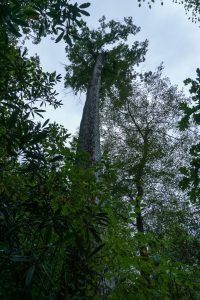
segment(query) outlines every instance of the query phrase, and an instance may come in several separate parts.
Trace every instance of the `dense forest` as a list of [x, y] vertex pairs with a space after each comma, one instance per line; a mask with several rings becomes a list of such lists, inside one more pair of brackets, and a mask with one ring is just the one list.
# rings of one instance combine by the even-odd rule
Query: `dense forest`
[[[145, 300], [200, 300], [200, 170], [200, 149], [199, 136], [200, 114], [200, 68], [192, 78], [186, 78], [184, 84], [190, 88], [190, 95], [186, 96], [163, 75], [163, 64], [159, 65], [156, 70], [139, 72], [138, 66], [144, 61], [149, 41], [138, 42], [136, 37], [140, 30], [130, 17], [125, 17], [120, 20], [107, 20], [105, 16], [100, 19], [98, 29], [89, 28], [87, 23], [89, 3], [72, 3], [66, 0], [0, 0], [0, 300], [33, 300], [37, 299], [68, 300], [88, 299]], [[79, 133], [72, 138], [65, 127], [45, 118], [45, 111], [51, 105], [55, 110], [62, 105], [56, 90], [56, 84], [61, 81], [61, 74], [46, 72], [40, 67], [40, 59], [37, 55], [30, 57], [22, 41], [29, 39], [36, 44], [49, 35], [57, 43], [64, 41], [68, 63], [65, 67], [64, 85], [71, 88], [75, 94], [85, 93], [86, 97]], [[185, 6], [186, 13], [192, 13], [192, 21], [199, 23], [200, 6], [198, 0], [186, 0], [176, 4]], [[141, 4], [154, 6], [154, 0]], [[135, 42], [130, 45], [127, 40], [132, 36]]]

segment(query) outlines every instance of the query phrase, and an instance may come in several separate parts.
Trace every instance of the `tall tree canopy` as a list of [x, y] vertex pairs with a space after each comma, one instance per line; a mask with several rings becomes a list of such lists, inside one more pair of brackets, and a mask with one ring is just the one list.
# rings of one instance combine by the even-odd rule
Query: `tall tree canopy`
[[113, 91], [117, 90], [121, 100], [128, 96], [129, 88], [131, 85], [133, 66], [143, 60], [146, 49], [147, 42], [141, 43], [136, 42], [130, 47], [123, 42], [127, 40], [129, 35], [134, 35], [140, 30], [133, 23], [131, 18], [124, 18], [124, 24], [112, 20], [106, 23], [104, 16], [100, 21], [100, 27], [96, 30], [90, 30], [84, 22], [80, 30], [75, 29], [72, 35], [75, 39], [73, 45], [67, 48], [68, 57], [71, 63], [66, 68], [66, 74], [65, 81], [66, 87], [70, 86], [76, 93], [82, 91], [87, 91], [87, 96], [80, 128], [79, 138], [80, 148], [89, 154], [90, 161], [96, 161], [100, 159], [99, 115], [99, 100], [105, 98], [106, 95], [112, 96]]
[[[68, 58], [71, 63], [66, 66], [66, 74], [65, 81], [66, 87], [71, 87], [75, 93], [82, 91], [86, 91], [91, 78], [92, 72], [95, 62], [97, 56], [100, 52], [104, 55], [101, 85], [101, 93], [102, 97], [106, 94], [112, 93], [112, 90], [117, 89], [121, 96], [121, 98], [124, 90], [129, 91], [125, 86], [129, 86], [133, 75], [132, 74], [133, 67], [144, 60], [144, 56], [146, 52], [147, 41], [140, 43], [137, 41], [133, 42], [131, 46], [124, 43], [130, 35], [136, 35], [140, 29], [133, 24], [132, 18], [124, 18], [124, 23], [122, 23], [112, 20], [106, 23], [105, 17], [99, 20], [100, 26], [95, 30], [90, 30], [84, 22], [80, 30], [75, 28], [72, 34], [75, 40], [73, 46], [66, 48]], [[121, 78], [123, 78], [123, 83], [121, 79]]]

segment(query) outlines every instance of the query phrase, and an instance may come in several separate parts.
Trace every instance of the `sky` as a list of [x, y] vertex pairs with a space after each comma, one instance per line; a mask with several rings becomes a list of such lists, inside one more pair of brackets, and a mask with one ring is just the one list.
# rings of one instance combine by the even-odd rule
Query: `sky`
[[[163, 62], [165, 69], [163, 75], [169, 77], [172, 83], [178, 85], [181, 90], [183, 87], [183, 80], [189, 77], [195, 78], [195, 69], [200, 66], [200, 24], [195, 24], [191, 22], [186, 14], [183, 6], [173, 3], [172, 0], [164, 0], [164, 4], [162, 7], [159, 0], [149, 9], [147, 3], [142, 3], [141, 7], [138, 6], [137, 0], [126, 0], [122, 1], [114, 0], [88, 0], [92, 5], [87, 9], [91, 16], [85, 18], [89, 27], [94, 28], [98, 27], [98, 21], [104, 14], [108, 20], [113, 19], [120, 21], [125, 17], [132, 16], [135, 25], [139, 26], [141, 29], [140, 33], [135, 36], [135, 40], [141, 41], [148, 40], [149, 44], [145, 62], [139, 66], [141, 71], [155, 70], [158, 65]], [[78, 129], [80, 122], [85, 99], [85, 94], [81, 95], [75, 96], [71, 90], [64, 89], [64, 85], [62, 81], [56, 88], [59, 93], [59, 97], [63, 102], [63, 106], [56, 110], [47, 108], [46, 117], [50, 118], [52, 122], [55, 121], [65, 126], [70, 133], [74, 134]], [[29, 42], [27, 44], [29, 51], [29, 55], [38, 54], [44, 71], [56, 72], [64, 77], [64, 65], [67, 63], [64, 43], [61, 42], [56, 44], [50, 38], [46, 38], [38, 45], [34, 45]], [[83, 1], [76, 0], [79, 5], [88, 1]]]

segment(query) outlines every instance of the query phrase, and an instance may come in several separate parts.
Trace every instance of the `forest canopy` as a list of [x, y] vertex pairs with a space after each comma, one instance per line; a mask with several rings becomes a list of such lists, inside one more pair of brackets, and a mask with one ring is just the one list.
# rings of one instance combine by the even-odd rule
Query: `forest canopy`
[[[119, 20], [108, 20], [104, 15], [99, 21], [99, 25], [96, 29], [88, 27], [87, 20], [90, 3], [75, 4], [60, 0], [28, 1], [8, 0], [0, 3], [0, 237], [0, 300], [42, 299], [62, 300], [106, 299], [151, 299], [186, 299], [198, 300], [200, 296], [200, 252], [199, 185], [200, 151], [199, 136], [200, 114], [200, 69], [197, 68], [197, 77], [185, 79], [184, 84], [191, 89], [188, 97], [163, 74], [163, 64], [159, 65], [156, 70], [139, 70], [138, 66], [144, 61], [148, 48], [148, 40], [138, 41], [140, 29], [130, 16]], [[76, 93], [85, 93], [86, 99], [78, 135], [72, 137], [65, 127], [46, 118], [45, 111], [50, 107], [63, 109], [56, 87], [62, 76], [56, 72], [45, 72], [41, 66], [39, 55], [31, 56], [22, 41], [28, 39], [37, 44], [48, 35], [57, 43], [64, 42], [68, 62], [65, 66], [64, 86], [71, 89]], [[184, 1], [185, 9], [192, 8], [196, 17], [199, 12], [198, 2]], [[135, 41], [131, 44], [127, 43], [130, 36]]]

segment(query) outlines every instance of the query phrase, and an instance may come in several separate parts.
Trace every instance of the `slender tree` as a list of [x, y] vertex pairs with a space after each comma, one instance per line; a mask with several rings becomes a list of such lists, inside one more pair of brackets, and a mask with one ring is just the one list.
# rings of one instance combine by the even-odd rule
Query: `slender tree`
[[[105, 128], [102, 133], [106, 141], [105, 146], [108, 150], [109, 144], [113, 152], [113, 158], [121, 158], [126, 164], [127, 169], [124, 167], [124, 176], [133, 183], [131, 189], [135, 199], [136, 194], [140, 200], [144, 198], [144, 190], [148, 189], [145, 193], [151, 197], [152, 191], [156, 192], [158, 183], [162, 181], [162, 176], [172, 176], [176, 169], [175, 164], [179, 165], [182, 157], [179, 155], [184, 155], [184, 147], [189, 148], [188, 142], [189, 138], [187, 133], [181, 136], [176, 127], [181, 114], [179, 109], [179, 105], [185, 97], [179, 92], [175, 86], [171, 86], [169, 80], [161, 78], [162, 70], [162, 66], [154, 73], [150, 72], [141, 75], [133, 82], [132, 95], [124, 101], [120, 108], [117, 111], [110, 100], [108, 99], [102, 112], [102, 124]], [[139, 221], [138, 228], [142, 231], [143, 225]], [[162, 160], [162, 165], [157, 162]], [[151, 177], [152, 183], [149, 182]], [[148, 183], [145, 183], [146, 178]]]
[[[151, 72], [139, 75], [133, 80], [132, 93], [121, 105], [117, 110], [110, 99], [107, 100], [101, 114], [103, 143], [105, 151], [110, 153], [111, 159], [116, 167], [117, 181], [122, 190], [121, 201], [126, 203], [130, 210], [132, 232], [133, 238], [138, 247], [132, 254], [136, 259], [138, 251], [140, 255], [140, 263], [137, 267], [142, 275], [140, 279], [145, 288], [141, 294], [148, 296], [152, 299], [155, 295], [152, 287], [156, 285], [157, 292], [164, 297], [169, 291], [167, 286], [158, 281], [152, 272], [160, 272], [161, 257], [167, 256], [173, 265], [175, 276], [175, 283], [182, 276], [171, 253], [174, 246], [172, 241], [174, 237], [170, 230], [174, 232], [174, 228], [179, 228], [180, 236], [188, 236], [193, 242], [197, 239], [198, 231], [194, 232], [195, 238], [190, 232], [192, 227], [191, 220], [197, 211], [188, 204], [189, 198], [177, 187], [181, 175], [177, 171], [182, 162], [188, 160], [189, 146], [193, 138], [187, 131], [183, 135], [178, 132], [177, 125], [181, 115], [179, 106], [183, 99], [187, 102], [183, 94], [178, 91], [176, 87], [171, 85], [167, 78], [162, 78], [162, 66], [155, 73]], [[164, 278], [171, 286], [171, 294], [180, 297], [176, 293], [176, 287], [170, 278]], [[186, 288], [188, 283], [185, 279], [179, 295], [188, 295]], [[176, 248], [176, 258], [181, 260], [184, 269], [188, 264], [180, 255]], [[170, 241], [172, 249], [166, 244], [163, 249], [157, 244], [157, 239], [163, 240], [163, 245]], [[191, 269], [198, 275], [198, 269], [193, 265]], [[190, 291], [195, 296], [195, 282]], [[139, 280], [134, 278], [135, 284]], [[132, 261], [133, 267], [136, 262]], [[165, 267], [170, 269], [170, 265]], [[198, 220], [195, 226], [197, 228]]]

